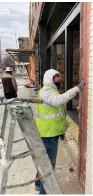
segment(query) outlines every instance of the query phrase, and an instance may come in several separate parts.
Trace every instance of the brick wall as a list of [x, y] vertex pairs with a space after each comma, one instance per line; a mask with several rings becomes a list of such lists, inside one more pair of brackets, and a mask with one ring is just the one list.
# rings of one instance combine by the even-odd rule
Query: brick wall
[[[79, 73], [80, 57], [80, 42], [79, 31], [74, 31], [73, 36], [73, 76], [72, 74], [73, 80], [73, 87], [77, 85], [79, 82]], [[65, 63], [64, 58], [65, 54], [64, 53], [65, 49], [65, 45], [63, 44], [58, 44], [60, 45], [56, 45], [57, 59], [57, 70], [61, 73], [62, 81], [62, 89], [64, 89], [64, 65]], [[76, 108], [78, 105], [78, 95], [77, 98], [76, 96], [74, 100], [73, 98], [72, 105], [73, 103], [73, 108]]]
[[80, 57], [80, 42], [79, 31], [74, 31], [73, 36], [73, 87], [77, 85], [79, 82], [79, 71]]
[[[79, 74], [80, 60], [80, 38], [79, 34], [80, 32], [75, 30], [73, 33], [73, 87], [77, 85], [78, 85], [79, 81]], [[75, 109], [76, 109], [79, 104], [79, 96], [77, 95], [72, 101], [72, 108]]]
[[62, 89], [64, 89], [64, 65], [65, 61], [64, 63], [64, 57], [65, 45], [63, 44], [59, 44], [61, 45], [56, 45], [57, 61], [57, 69], [60, 73], [62, 78]]
[[86, 178], [85, 193], [88, 194], [93, 194], [92, 181], [92, 163], [93, 165], [92, 160], [92, 138], [93, 122], [93, 3], [91, 3], [91, 7], [89, 8], [91, 8], [90, 17], [90, 40], [89, 47], [90, 45], [89, 50], [89, 73], [88, 78], [89, 76], [88, 81], [88, 111], [87, 128], [87, 145], [86, 162]]

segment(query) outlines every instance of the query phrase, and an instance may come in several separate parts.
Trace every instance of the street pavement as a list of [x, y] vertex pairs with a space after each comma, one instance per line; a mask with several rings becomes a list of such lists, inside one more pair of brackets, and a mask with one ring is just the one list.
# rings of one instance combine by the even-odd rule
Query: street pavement
[[[25, 154], [22, 157], [20, 154], [25, 152], [29, 150], [28, 149], [23, 137], [23, 136], [17, 123], [16, 125], [15, 134], [14, 139], [12, 152], [12, 156], [16, 156], [15, 158], [11, 164], [11, 166], [8, 173], [8, 180], [7, 185], [6, 194], [37, 194], [39, 193], [35, 191], [34, 187], [34, 183], [31, 184], [30, 181], [35, 178], [36, 170], [33, 161], [29, 152]], [[64, 147], [67, 145], [66, 142], [59, 141], [59, 145], [58, 152], [56, 168], [56, 175], [59, 185], [61, 189], [64, 194], [83, 194], [83, 191], [78, 181], [77, 172], [77, 167], [69, 155], [68, 150]], [[29, 98], [35, 96], [36, 96], [36, 94], [33, 89], [29, 89], [23, 86], [28, 83], [28, 79], [26, 78], [17, 78], [17, 82], [19, 86], [18, 89], [18, 97], [23, 98]], [[4, 140], [7, 141], [7, 137], [9, 129], [10, 117], [8, 114], [8, 119], [6, 129], [6, 134]], [[4, 106], [0, 106], [0, 127], [1, 127], [3, 116]], [[35, 104], [31, 104], [33, 112], [35, 112]], [[0, 96], [4, 95], [3, 94], [3, 91], [0, 87]]]

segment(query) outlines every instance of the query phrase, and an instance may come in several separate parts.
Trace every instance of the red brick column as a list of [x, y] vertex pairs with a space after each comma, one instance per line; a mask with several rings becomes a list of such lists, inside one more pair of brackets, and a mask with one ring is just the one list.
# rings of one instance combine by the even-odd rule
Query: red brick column
[[[87, 83], [88, 81], [88, 76], [89, 58], [89, 35], [90, 17], [90, 7], [91, 3], [81, 3], [80, 21], [80, 66], [79, 75], [80, 81], [83, 80], [85, 80]], [[85, 184], [86, 168], [86, 151], [87, 133], [87, 122], [88, 104], [88, 86], [87, 84], [84, 90], [80, 96], [79, 104], [80, 108], [79, 117], [80, 133], [79, 140], [80, 147], [79, 168], [79, 172], [80, 180], [84, 188], [85, 188]]]

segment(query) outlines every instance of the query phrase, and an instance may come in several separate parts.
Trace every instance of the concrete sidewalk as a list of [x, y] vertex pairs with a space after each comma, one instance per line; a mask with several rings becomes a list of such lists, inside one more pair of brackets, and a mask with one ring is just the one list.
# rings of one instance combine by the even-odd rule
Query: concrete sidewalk
[[[38, 192], [35, 192], [34, 187], [34, 183], [32, 184], [31, 185], [30, 181], [35, 178], [36, 170], [32, 159], [29, 153], [25, 154], [22, 156], [20, 154], [24, 152], [28, 151], [27, 145], [26, 144], [24, 140], [18, 124], [17, 123], [16, 127], [13, 145], [12, 155], [20, 155], [18, 157], [16, 156], [11, 165], [10, 169], [9, 169], [7, 186], [6, 193], [7, 194], [38, 194]], [[75, 164], [74, 164], [72, 160], [69, 156], [67, 149], [64, 147], [67, 145], [66, 142], [59, 141], [59, 146], [57, 159], [56, 170], [56, 174], [59, 184], [60, 188], [61, 188], [63, 193], [66, 194], [83, 194], [83, 190], [82, 190], [80, 185], [78, 181], [77, 174], [77, 168]], [[27, 79], [17, 79], [18, 85], [19, 83], [18, 97], [23, 98], [29, 98], [32, 96], [36, 96], [36, 94], [33, 89], [29, 89], [23, 86], [27, 83]], [[7, 140], [7, 136], [9, 129], [9, 124], [10, 116], [8, 116], [8, 120], [6, 130], [6, 134], [5, 141]], [[2, 117], [2, 115], [4, 108], [2, 105], [0, 108], [0, 116]], [[35, 105], [31, 103], [33, 112], [35, 112]], [[73, 171], [69, 171], [69, 167], [70, 168], [73, 167]], [[2, 119], [1, 117], [0, 119], [0, 125], [1, 127]]]
[[[26, 194], [30, 193], [31, 194], [35, 194], [34, 186], [34, 182], [33, 184], [30, 184], [30, 181], [35, 178], [36, 170], [35, 166], [29, 153], [29, 152], [25, 155], [21, 156], [20, 154], [24, 152], [28, 151], [27, 145], [26, 144], [23, 138], [23, 136], [19, 127], [17, 123], [16, 126], [14, 140], [12, 154], [13, 156], [18, 155], [20, 155], [14, 159], [9, 170], [8, 177], [7, 187], [6, 194]], [[17, 79], [17, 82], [19, 86], [18, 89], [18, 97], [23, 98], [30, 98], [31, 93], [31, 91], [33, 95], [35, 95], [34, 91], [23, 86], [28, 83], [27, 79]], [[9, 129], [10, 121], [10, 115], [8, 115], [8, 119], [6, 128], [5, 141], [6, 142]], [[3, 117], [4, 107], [5, 106], [0, 106], [0, 128], [1, 126]], [[3, 94], [3, 90], [1, 89], [0, 94], [4, 95]], [[35, 107], [33, 106], [32, 106], [33, 108]]]

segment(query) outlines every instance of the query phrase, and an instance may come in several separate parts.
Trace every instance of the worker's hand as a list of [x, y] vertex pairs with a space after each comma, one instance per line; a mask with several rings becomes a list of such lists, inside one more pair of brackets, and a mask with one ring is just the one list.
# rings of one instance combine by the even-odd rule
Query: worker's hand
[[86, 83], [87, 82], [83, 81], [78, 85], [76, 86], [79, 88], [80, 92], [83, 91], [84, 87], [86, 84]]

